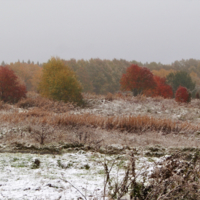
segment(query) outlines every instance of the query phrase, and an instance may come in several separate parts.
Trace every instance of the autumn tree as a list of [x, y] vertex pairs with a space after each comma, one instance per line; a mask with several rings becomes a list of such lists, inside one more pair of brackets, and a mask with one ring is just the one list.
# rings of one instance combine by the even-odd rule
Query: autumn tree
[[41, 82], [39, 84], [39, 92], [40, 92], [42, 96], [56, 100], [61, 100], [65, 102], [74, 102], [80, 105], [83, 101], [81, 93], [81, 86], [79, 82], [77, 80], [75, 73], [68, 67], [67, 67], [61, 59], [52, 57], [47, 63], [43, 64], [43, 70], [41, 78]]
[[149, 69], [154, 75], [162, 77], [166, 77], [171, 72], [175, 73], [179, 70], [183, 70], [191, 75], [193, 81], [198, 85], [200, 74], [200, 60], [193, 60], [195, 59], [176, 61], [170, 65], [166, 65], [159, 63], [154, 62], [148, 63], [143, 63], [135, 61], [136, 60], [131, 61], [127, 61], [122, 59], [118, 60], [119, 59], [108, 60], [104, 59], [104, 60], [99, 59], [81, 60], [69, 59], [71, 60], [64, 60], [64, 63], [72, 69], [76, 74], [78, 79], [81, 83], [84, 92], [90, 92], [98, 94], [114, 93], [120, 90], [120, 80], [122, 76], [126, 71], [126, 70], [130, 65], [135, 64], [133, 65], [143, 66]]
[[200, 86], [200, 77], [198, 77], [198, 74], [193, 71], [191, 71], [190, 76], [191, 77], [193, 82], [195, 82], [197, 87], [199, 88]]
[[156, 76], [163, 77], [167, 77], [167, 75], [169, 75], [171, 73], [175, 73], [176, 71], [172, 69], [166, 70], [162, 68], [163, 69], [157, 70], [152, 70], [152, 73]]
[[92, 81], [89, 75], [87, 68], [86, 69], [84, 60], [83, 62], [79, 61], [82, 62], [78, 65], [79, 67], [76, 72], [77, 77], [81, 84], [83, 88], [83, 92], [91, 92], [93, 90], [93, 86]]
[[175, 100], [178, 102], [186, 103], [191, 101], [191, 95], [189, 91], [188, 91], [186, 87], [179, 86], [175, 94]]
[[175, 73], [170, 73], [166, 78], [168, 84], [172, 86], [173, 91], [175, 94], [175, 92], [178, 88], [180, 86], [186, 87], [191, 93], [194, 92], [195, 86], [195, 82], [193, 82], [191, 77], [187, 72], [183, 71], [179, 71]]
[[25, 84], [28, 91], [37, 91], [38, 89], [38, 83], [40, 82], [41, 72], [42, 74], [42, 69], [39, 65], [31, 63], [19, 62], [14, 62], [16, 63], [11, 63], [8, 67], [14, 71], [16, 75], [20, 78], [21, 82]]
[[146, 90], [152, 89], [157, 86], [154, 80], [153, 75], [150, 71], [150, 70], [144, 67], [139, 67], [138, 65], [134, 65], [134, 64], [127, 68], [126, 73], [122, 75], [120, 82], [122, 90], [127, 90], [132, 91], [134, 96], [138, 96], [137, 95], [142, 93]]
[[131, 63], [127, 61], [122, 59], [118, 60], [117, 59], [109, 60], [94, 59], [86, 60], [78, 60], [73, 59], [69, 60], [64, 60], [64, 63], [68, 66], [77, 74], [77, 78], [81, 83], [84, 92], [89, 92], [99, 94], [115, 93], [115, 92], [119, 91], [120, 87], [120, 79], [123, 73], [125, 73], [127, 67], [131, 65]]
[[153, 97], [160, 96], [164, 97], [165, 98], [172, 98], [173, 96], [173, 91], [171, 86], [169, 85], [167, 85], [166, 80], [165, 78], [162, 78], [158, 76], [154, 76], [154, 80], [156, 84], [156, 85], [157, 86], [152, 89], [147, 90], [145, 91], [145, 95]]
[[6, 66], [7, 67], [0, 66], [0, 100], [4, 101], [5, 102], [14, 103], [20, 100], [21, 98], [26, 97], [26, 89], [25, 85], [20, 84], [18, 78], [13, 71]]

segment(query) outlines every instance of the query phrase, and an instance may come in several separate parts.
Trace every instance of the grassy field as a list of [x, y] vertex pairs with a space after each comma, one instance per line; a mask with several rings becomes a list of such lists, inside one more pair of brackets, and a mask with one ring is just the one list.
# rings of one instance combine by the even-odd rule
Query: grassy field
[[62, 102], [55, 102], [41, 97], [34, 93], [29, 93], [28, 98], [21, 101], [14, 105], [5, 104], [1, 102], [0, 107], [1, 132], [0, 139], [2, 145], [8, 146], [14, 143], [20, 143], [32, 145], [58, 145], [66, 143], [80, 143], [84, 145], [98, 144], [99, 147], [114, 144], [126, 145], [132, 147], [152, 145], [160, 145], [166, 147], [198, 147], [200, 136], [199, 128], [200, 116], [200, 100], [194, 99], [190, 104], [179, 104], [172, 99], [152, 98], [148, 98], [144, 96], [132, 97], [127, 97], [114, 95], [110, 96], [100, 96], [85, 94], [84, 97], [86, 104], [84, 107], [77, 107], [71, 104], [66, 104]]
[[[0, 146], [1, 158], [0, 199], [73, 199], [81, 196], [77, 189], [83, 192], [87, 199], [102, 199], [105, 194], [111, 199], [112, 195], [116, 192], [109, 184], [116, 184], [116, 178], [127, 184], [133, 184], [144, 195], [144, 187], [152, 196], [137, 198], [142, 199], [171, 199], [181, 191], [185, 191], [186, 199], [199, 198], [197, 183], [199, 179], [199, 166], [195, 163], [199, 160], [200, 120], [200, 99], [194, 99], [188, 104], [180, 104], [171, 99], [153, 98], [142, 96], [133, 97], [129, 96], [115, 95], [100, 96], [88, 94], [84, 94], [85, 107], [78, 107], [69, 103], [56, 102], [43, 98], [35, 93], [28, 93], [28, 97], [13, 105], [0, 102]], [[134, 176], [136, 180], [140, 182], [145, 178], [144, 186], [140, 186], [132, 182], [130, 176]], [[130, 152], [135, 155], [134, 162], [130, 160]], [[34, 164], [36, 158], [40, 161], [40, 166]], [[113, 171], [108, 173], [106, 166], [111, 169], [113, 164]], [[120, 186], [119, 191], [126, 193], [128, 192]], [[166, 169], [172, 174], [166, 176]], [[165, 181], [170, 181], [167, 189]], [[113, 178], [107, 180], [108, 174]], [[153, 187], [149, 191], [149, 183]], [[125, 182], [127, 173], [129, 178]], [[107, 179], [106, 191], [104, 187]], [[172, 181], [176, 185], [169, 185]], [[181, 200], [181, 195], [176, 197]], [[193, 197], [189, 195], [191, 190]], [[112, 162], [119, 159], [119, 162]], [[181, 173], [176, 173], [182, 169]]]

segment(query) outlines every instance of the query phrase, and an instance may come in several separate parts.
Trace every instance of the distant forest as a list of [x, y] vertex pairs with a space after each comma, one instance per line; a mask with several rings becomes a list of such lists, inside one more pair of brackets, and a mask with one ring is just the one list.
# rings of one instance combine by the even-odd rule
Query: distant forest
[[[109, 60], [94, 59], [86, 60], [78, 60], [72, 59], [70, 60], [63, 60], [65, 64], [71, 68], [76, 73], [77, 77], [81, 84], [84, 92], [88, 92], [92, 93], [101, 94], [114, 93], [120, 91], [120, 80], [122, 75], [131, 64], [136, 64], [140, 66], [146, 67], [151, 70], [153, 74], [158, 76], [165, 77], [170, 73], [182, 70], [190, 74], [192, 78], [196, 83], [197, 87], [200, 88], [200, 60], [192, 59], [177, 61], [174, 62], [170, 65], [166, 65], [159, 63], [154, 62], [148, 63], [143, 63], [135, 61], [127, 61], [122, 59], [118, 60], [117, 59]], [[12, 69], [16, 74], [19, 77], [20, 81], [26, 85], [28, 91], [37, 91], [37, 86], [39, 82], [42, 71], [42, 64], [31, 62], [19, 62], [11, 63], [7, 66]], [[6, 65], [3, 61], [1, 65]]]

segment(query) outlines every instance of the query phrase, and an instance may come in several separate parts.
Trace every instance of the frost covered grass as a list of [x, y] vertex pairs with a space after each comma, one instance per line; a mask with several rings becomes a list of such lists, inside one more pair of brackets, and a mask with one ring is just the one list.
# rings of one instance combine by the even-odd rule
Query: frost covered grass
[[[80, 152], [60, 155], [48, 155], [26, 154], [14, 153], [16, 154], [7, 153], [1, 154], [0, 159], [0, 199], [41, 199], [50, 199], [54, 200], [56, 199], [71, 200], [83, 196], [76, 190], [78, 189], [89, 199], [101, 199], [103, 196], [104, 183], [105, 177], [103, 163], [106, 158], [108, 163], [115, 159], [118, 156], [106, 156], [102, 154], [89, 152], [79, 151]], [[116, 178], [116, 174], [118, 174], [118, 178], [123, 177], [125, 164], [128, 160], [123, 156], [117, 159], [123, 161], [114, 167], [111, 174], [112, 177]], [[140, 158], [137, 159], [137, 172], [141, 174], [144, 166], [148, 166], [147, 171], [151, 172], [153, 163], [146, 158]], [[36, 159], [40, 160], [40, 166], [37, 168], [33, 168], [33, 163]], [[163, 159], [151, 158], [156, 161]], [[71, 186], [72, 183], [77, 189]]]
[[[0, 102], [0, 152], [6, 152], [23, 151], [28, 149], [28, 152], [41, 152], [46, 149], [50, 149], [50, 152], [73, 152], [75, 148], [78, 153], [66, 153], [62, 155], [49, 155], [10, 153], [2, 153], [0, 157], [0, 199], [76, 199], [81, 196], [77, 189], [79, 189], [89, 200], [100, 199], [103, 195], [104, 191], [105, 171], [104, 167], [105, 155], [93, 152], [92, 151], [105, 152], [110, 148], [110, 153], [124, 153], [136, 147], [144, 149], [148, 146], [158, 145], [160, 151], [156, 152], [160, 157], [168, 153], [168, 147], [176, 148], [181, 147], [187, 148], [198, 147], [200, 138], [199, 130], [200, 112], [200, 100], [195, 99], [189, 104], [179, 104], [172, 99], [154, 98], [148, 98], [144, 96], [135, 97], [110, 94], [106, 96], [92, 95], [86, 94], [84, 96], [86, 103], [85, 107], [78, 107], [60, 102], [54, 102], [34, 94], [29, 94], [28, 98], [21, 101], [15, 105], [8, 105]], [[136, 159], [136, 164], [137, 180], [139, 181], [151, 175], [156, 162], [159, 170], [159, 162], [162, 163], [165, 157], [156, 158], [150, 157], [144, 157], [141, 153]], [[114, 167], [110, 175], [114, 180], [124, 178], [124, 169], [127, 163], [127, 158], [121, 154], [118, 164]], [[108, 166], [117, 155], [107, 156]], [[88, 152], [79, 151], [81, 148]], [[92, 149], [91, 152], [87, 150]]]
[[[200, 100], [196, 99], [189, 104], [179, 104], [172, 99], [164, 99], [160, 97], [152, 98], [141, 96], [136, 97], [115, 95], [110, 94], [105, 96], [86, 94], [84, 96], [86, 103], [86, 107], [75, 107], [72, 105], [61, 102], [55, 102], [41, 97], [35, 94], [29, 93], [28, 98], [20, 101], [18, 104], [9, 106], [1, 104], [0, 117], [1, 122], [0, 129], [0, 138], [2, 143], [9, 143], [19, 142], [32, 143], [37, 142], [41, 144], [46, 143], [75, 142], [89, 144], [93, 143], [94, 145], [100, 141], [105, 145], [114, 144], [118, 143], [124, 145], [132, 145], [141, 146], [152, 144], [156, 144], [172, 146], [197, 146], [200, 138], [198, 133], [200, 117]], [[45, 134], [43, 130], [46, 130]]]
[[42, 111], [38, 108], [36, 108], [23, 112], [5, 113], [0, 116], [1, 121], [6, 122], [17, 124], [29, 121], [28, 122], [32, 124], [38, 124], [56, 126], [89, 126], [95, 128], [100, 128], [110, 130], [116, 130], [132, 132], [138, 132], [142, 133], [148, 131], [161, 131], [166, 133], [175, 132], [185, 131], [189, 133], [190, 132], [194, 132], [198, 130], [198, 126], [196, 126], [187, 122], [178, 122], [177, 120], [165, 119], [160, 119], [152, 116], [144, 115], [140, 115], [136, 116], [132, 115], [112, 116], [104, 116], [86, 113], [80, 114], [74, 114], [70, 113], [62, 114], [55, 114], [51, 112]]

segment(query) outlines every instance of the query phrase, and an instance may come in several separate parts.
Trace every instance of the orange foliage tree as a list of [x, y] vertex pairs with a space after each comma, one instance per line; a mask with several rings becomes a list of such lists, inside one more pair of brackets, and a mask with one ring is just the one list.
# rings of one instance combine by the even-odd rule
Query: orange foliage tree
[[20, 84], [18, 78], [12, 70], [7, 67], [0, 66], [0, 99], [5, 102], [15, 103], [16, 102], [20, 100], [21, 98], [26, 97], [26, 89], [25, 85]]
[[172, 87], [166, 84], [166, 79], [164, 78], [162, 78], [158, 76], [154, 76], [154, 80], [156, 83], [156, 87], [152, 89], [150, 89], [146, 91], [145, 90], [145, 95], [153, 97], [157, 96], [161, 96], [165, 98], [172, 98], [173, 96], [173, 92]]
[[31, 63], [30, 64], [28, 63], [17, 62], [15, 63], [11, 63], [8, 67], [14, 71], [17, 76], [18, 76], [22, 83], [23, 82], [25, 84], [28, 91], [37, 91], [40, 80], [42, 73], [42, 69], [39, 65]]
[[191, 100], [191, 95], [187, 89], [186, 87], [179, 86], [179, 87], [176, 92], [175, 95], [175, 100], [178, 102], [184, 102], [184, 103], [192, 101]]
[[136, 96], [139, 94], [144, 93], [144, 91], [151, 89], [153, 89], [156, 85], [155, 81], [154, 80], [153, 75], [150, 71], [150, 70], [144, 67], [140, 67], [137, 65], [134, 64], [127, 68], [127, 69], [125, 74], [123, 74], [120, 81], [122, 91], [123, 90], [127, 90], [132, 91], [134, 96]]

